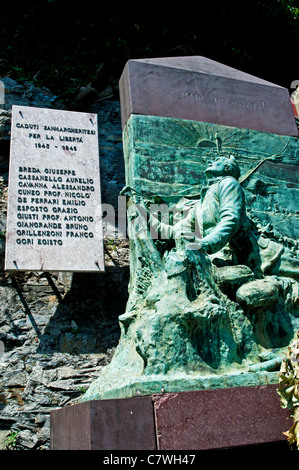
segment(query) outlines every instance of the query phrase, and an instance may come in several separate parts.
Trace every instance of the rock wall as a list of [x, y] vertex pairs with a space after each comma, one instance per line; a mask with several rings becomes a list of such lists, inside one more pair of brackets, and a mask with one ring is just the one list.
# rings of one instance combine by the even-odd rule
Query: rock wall
[[[7, 77], [1, 80], [5, 87], [5, 109], [0, 110], [0, 449], [33, 450], [49, 450], [50, 434], [50, 410], [73, 403], [83, 394], [105, 365], [110, 362], [119, 339], [118, 316], [125, 311], [129, 273], [129, 253], [128, 240], [124, 237], [118, 240], [113, 239], [109, 233], [105, 233], [105, 274], [51, 273], [29, 272], [12, 275], [3, 270], [4, 265], [7, 191], [9, 167], [10, 121], [12, 104], [64, 109], [63, 103], [47, 89], [39, 89], [27, 82], [19, 83]], [[118, 194], [125, 185], [119, 101], [100, 101], [91, 104], [89, 110], [98, 114], [101, 169], [102, 202], [114, 206], [117, 215]]]

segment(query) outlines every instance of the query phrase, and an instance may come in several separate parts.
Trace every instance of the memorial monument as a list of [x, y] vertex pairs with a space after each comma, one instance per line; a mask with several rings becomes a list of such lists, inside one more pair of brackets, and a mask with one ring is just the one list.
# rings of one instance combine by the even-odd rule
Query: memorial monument
[[[128, 219], [131, 244], [131, 271], [130, 294], [126, 312], [120, 316], [121, 339], [112, 362], [88, 391], [85, 398], [115, 398], [154, 393], [276, 383], [281, 360], [298, 327], [298, 230], [296, 213], [298, 206], [298, 132], [287, 90], [200, 57], [138, 60], [129, 61], [120, 80], [121, 104], [123, 111], [123, 136], [127, 186], [122, 193], [128, 197]], [[234, 127], [220, 124], [222, 116], [225, 123], [235, 123]], [[238, 116], [242, 116], [240, 127], [236, 127]], [[218, 96], [226, 97], [219, 101]]]
[[10, 163], [5, 269], [11, 271], [49, 271], [92, 272], [104, 271], [103, 237], [97, 119], [97, 114], [83, 113], [23, 106], [12, 106], [12, 115]]
[[[221, 418], [227, 419], [221, 403], [225, 399], [255, 402], [254, 409], [264, 409], [274, 397], [281, 362], [299, 327], [298, 292], [298, 159], [299, 155], [298, 132], [289, 95], [286, 89], [202, 57], [179, 57], [132, 60], [127, 63], [120, 81], [120, 89], [126, 181], [122, 194], [127, 197], [128, 230], [130, 241], [130, 273], [129, 298], [125, 312], [119, 316], [121, 336], [113, 359], [83, 397], [82, 402], [97, 400], [120, 403], [120, 399], [163, 395], [159, 404], [153, 398], [159, 448], [209, 448], [269, 441], [274, 436], [262, 437], [259, 425], [265, 417], [248, 419], [250, 410], [241, 404], [237, 421], [244, 411], [254, 435], [247, 439], [245, 429], [241, 440], [239, 431], [232, 441], [211, 438], [210, 444], [194, 437], [194, 447], [183, 447], [183, 441], [169, 442], [177, 435], [176, 414], [182, 411], [186, 402], [190, 393], [197, 404], [188, 418], [202, 420], [201, 404], [210, 400], [199, 392], [216, 392]], [[169, 404], [167, 420], [173, 419], [173, 425], [166, 427], [160, 412]], [[272, 430], [281, 431], [281, 414]], [[202, 422], [192, 431], [205, 434]], [[167, 401], [167, 393], [171, 396], [175, 412]], [[233, 430], [226, 429], [226, 438]]]

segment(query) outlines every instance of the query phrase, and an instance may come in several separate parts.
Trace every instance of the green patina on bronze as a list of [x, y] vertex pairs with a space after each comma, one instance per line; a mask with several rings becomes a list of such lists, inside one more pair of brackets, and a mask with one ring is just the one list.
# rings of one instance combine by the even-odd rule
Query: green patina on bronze
[[[130, 240], [130, 265], [131, 273], [127, 311], [120, 316], [121, 338], [112, 360], [82, 399], [117, 398], [156, 393], [225, 387], [278, 383], [278, 373], [281, 361], [299, 326], [298, 291], [298, 169], [299, 147], [297, 138], [191, 121], [149, 116], [131, 115], [123, 134], [127, 186], [122, 193], [127, 196], [128, 227]], [[209, 166], [208, 160], [217, 161]]]

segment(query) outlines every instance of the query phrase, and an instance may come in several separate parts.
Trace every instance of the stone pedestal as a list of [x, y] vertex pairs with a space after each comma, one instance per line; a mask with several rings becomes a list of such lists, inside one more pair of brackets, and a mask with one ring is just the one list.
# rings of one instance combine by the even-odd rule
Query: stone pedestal
[[291, 427], [292, 423], [287, 411], [281, 408], [276, 385], [242, 387], [174, 393], [168, 393], [150, 396], [108, 400], [94, 400], [51, 411], [51, 450], [58, 450], [193, 450], [236, 449], [246, 446], [285, 444], [285, 448], [288, 449], [286, 438], [283, 433]]

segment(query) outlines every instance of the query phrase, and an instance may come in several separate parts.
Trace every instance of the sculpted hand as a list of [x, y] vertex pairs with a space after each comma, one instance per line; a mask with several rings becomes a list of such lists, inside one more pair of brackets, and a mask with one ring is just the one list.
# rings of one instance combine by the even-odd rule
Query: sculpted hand
[[195, 233], [186, 231], [181, 233], [181, 237], [186, 241], [188, 242], [187, 248], [190, 250], [199, 250], [204, 251], [204, 247], [201, 239], [194, 235], [194, 234]]

